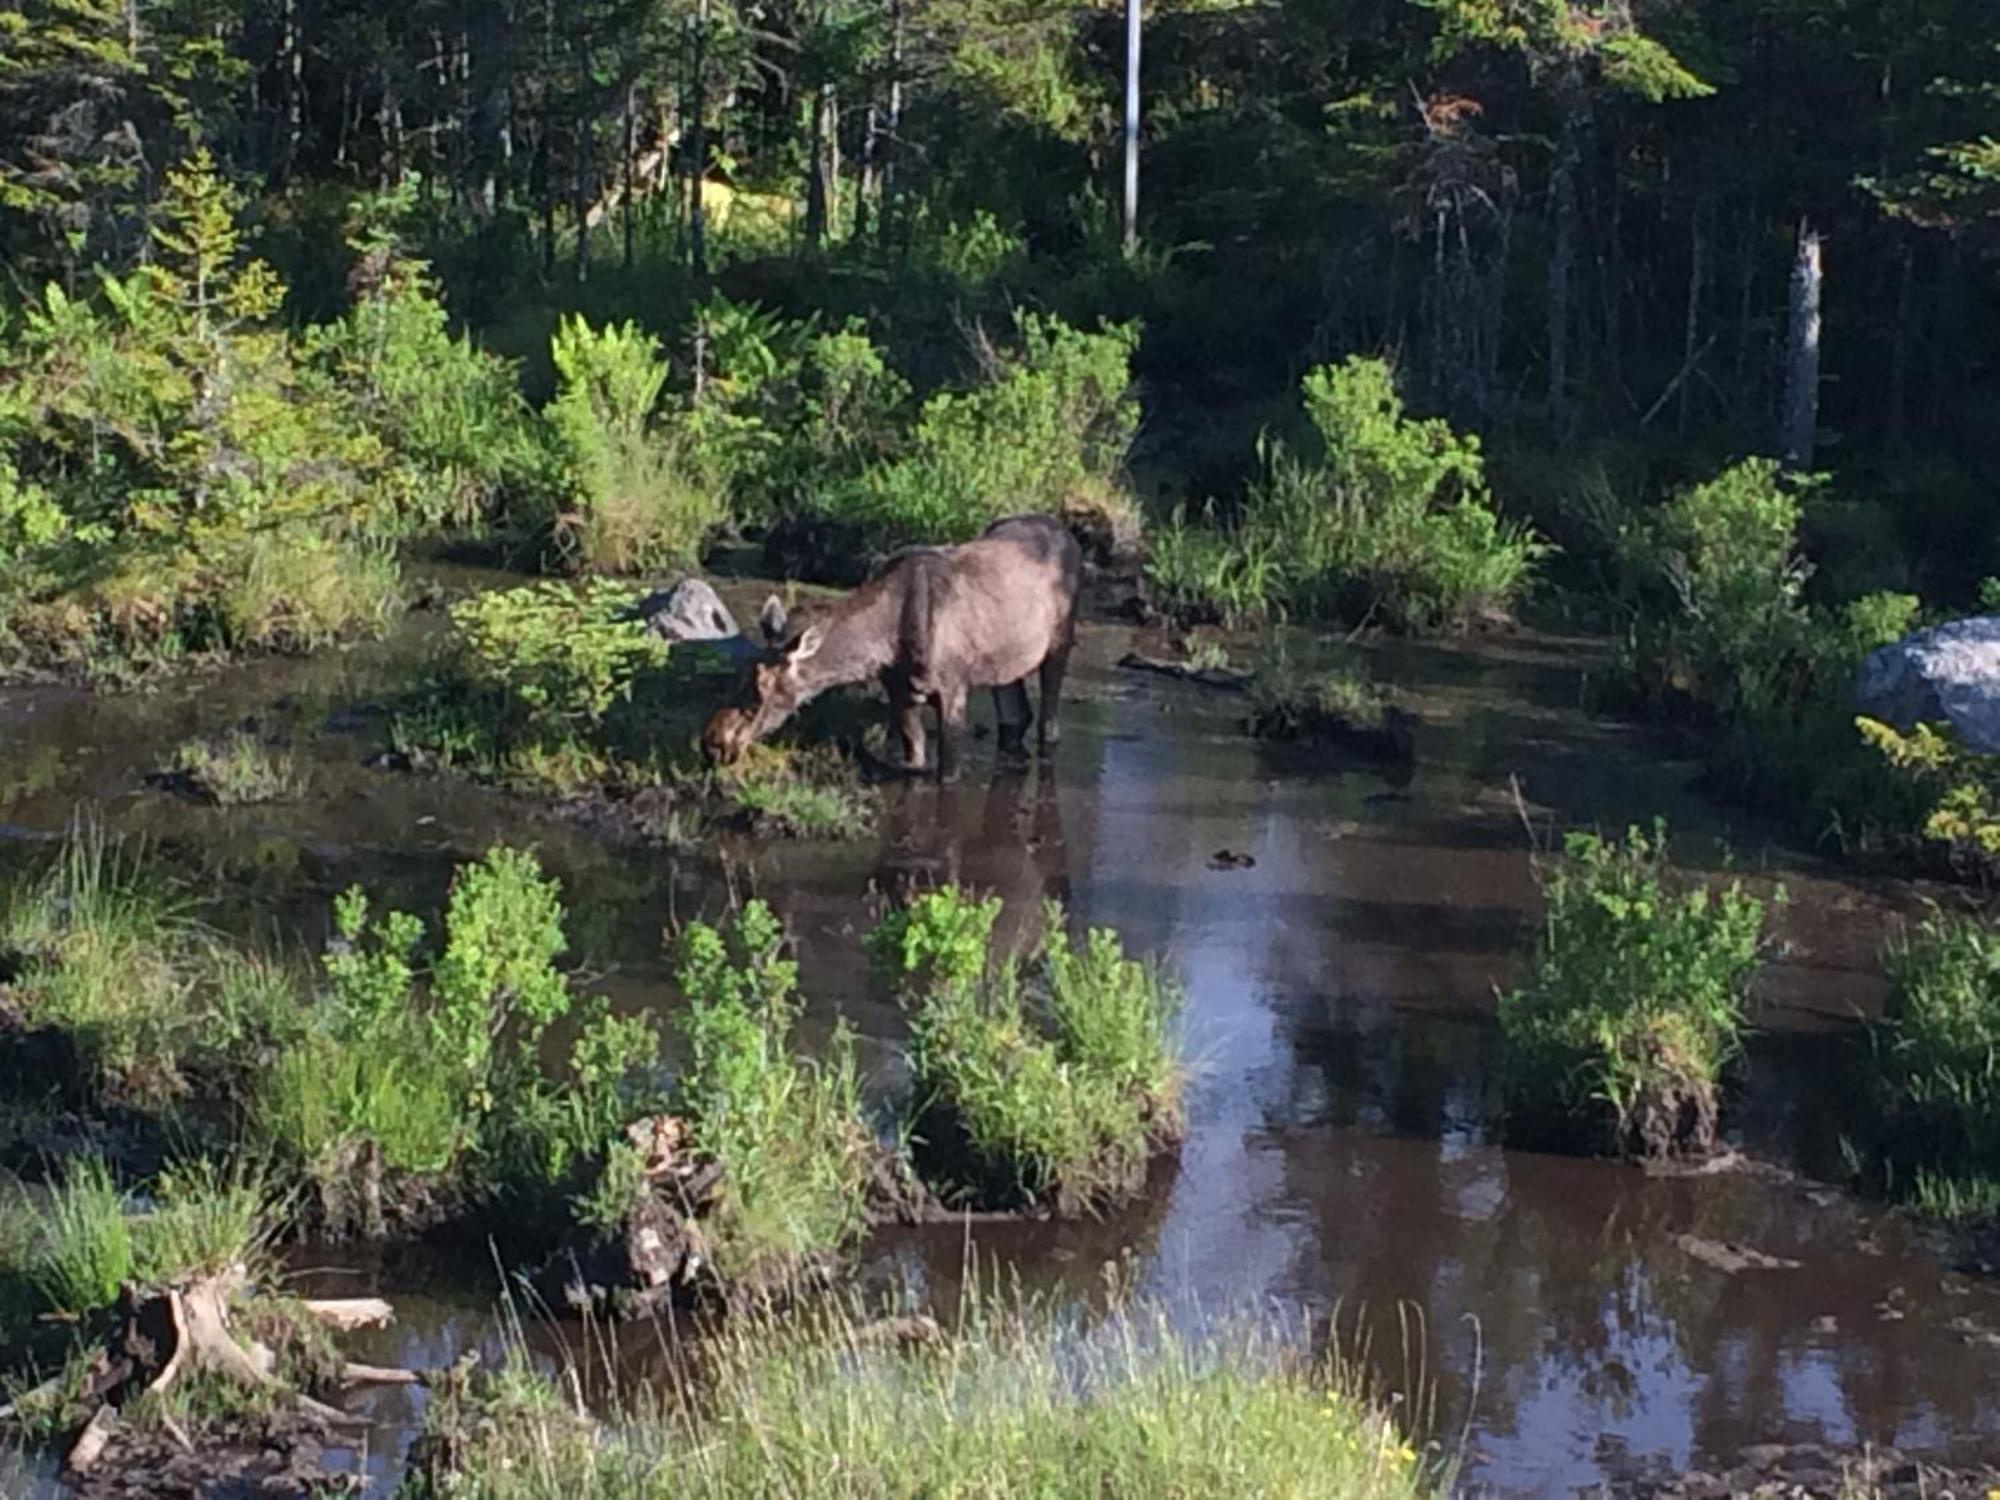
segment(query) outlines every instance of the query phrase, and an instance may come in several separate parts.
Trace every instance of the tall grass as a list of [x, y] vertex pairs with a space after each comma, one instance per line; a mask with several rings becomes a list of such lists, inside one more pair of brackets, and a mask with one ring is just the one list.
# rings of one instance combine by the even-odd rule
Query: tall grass
[[215, 738], [191, 740], [176, 747], [172, 768], [196, 791], [216, 804], [227, 806], [283, 800], [296, 794], [300, 787], [291, 755], [270, 747], [253, 734], [239, 729]]
[[222, 1272], [236, 1266], [260, 1268], [272, 1240], [276, 1194], [263, 1166], [241, 1158], [226, 1162], [204, 1157], [175, 1164], [163, 1171], [154, 1187], [155, 1208], [135, 1226], [135, 1264], [140, 1276], [161, 1281]]
[[31, 1239], [26, 1277], [51, 1311], [80, 1315], [115, 1301], [122, 1284], [133, 1276], [137, 1262], [131, 1225], [126, 1216], [124, 1200], [105, 1163], [97, 1157], [74, 1159], [45, 1201], [32, 1203], [27, 1209]]
[[172, 1092], [178, 1083], [179, 1048], [173, 1035], [189, 1016], [195, 960], [201, 940], [180, 902], [92, 825], [79, 825], [44, 876], [14, 896], [0, 917], [0, 950], [14, 954], [18, 973], [7, 989], [28, 1026], [56, 1028], [71, 1035], [83, 1064], [111, 1087], [156, 1094]]
[[1920, 1207], [1946, 1218], [1983, 1217], [2000, 1210], [2000, 932], [1979, 918], [1934, 910], [1917, 926], [1891, 940], [1884, 959], [1891, 992], [1874, 1035], [1873, 1059], [1891, 1131], [1885, 1146]]
[[527, 1379], [518, 1366], [474, 1396], [433, 1405], [428, 1427], [440, 1462], [425, 1493], [471, 1500], [587, 1500], [678, 1495], [793, 1497], [1035, 1497], [1039, 1500], [1148, 1500], [1161, 1496], [1281, 1496], [1371, 1500], [1435, 1494], [1443, 1484], [1349, 1366], [1309, 1355], [1297, 1338], [1266, 1323], [1240, 1322], [1201, 1342], [1178, 1332], [1157, 1309], [1125, 1308], [1099, 1327], [1080, 1332], [1043, 1310], [1010, 1299], [971, 1307], [957, 1328], [903, 1349], [851, 1308], [825, 1305], [782, 1323], [746, 1317], [712, 1343], [700, 1387], [593, 1434], [546, 1381]]
[[1718, 891], [1676, 873], [1669, 862], [1664, 824], [1650, 832], [1632, 827], [1622, 842], [1587, 833], [1569, 834], [1562, 854], [1542, 874], [1547, 911], [1525, 984], [1500, 998], [1504, 1082], [1516, 1127], [1557, 1136], [1582, 1131], [1613, 1148], [1652, 1156], [1706, 1151], [1715, 1144], [1722, 1070], [1740, 1049], [1748, 987], [1762, 960], [1763, 902], [1734, 882]]

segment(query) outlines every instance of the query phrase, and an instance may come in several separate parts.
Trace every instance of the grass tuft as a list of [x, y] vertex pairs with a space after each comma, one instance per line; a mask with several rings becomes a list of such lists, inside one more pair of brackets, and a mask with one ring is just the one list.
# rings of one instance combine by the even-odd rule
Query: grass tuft
[[75, 1158], [44, 1201], [31, 1203], [27, 1210], [32, 1239], [27, 1278], [50, 1311], [78, 1316], [111, 1304], [138, 1267], [132, 1227], [126, 1215], [124, 1200], [105, 1163], [97, 1157]]
[[217, 738], [186, 741], [176, 749], [172, 768], [195, 793], [219, 805], [229, 806], [285, 800], [298, 795], [300, 784], [291, 755], [271, 748], [253, 735], [237, 729]]
[[823, 1305], [782, 1321], [753, 1317], [734, 1322], [711, 1346], [702, 1386], [594, 1432], [548, 1378], [529, 1377], [520, 1363], [429, 1413], [426, 1447], [435, 1461], [427, 1493], [473, 1500], [702, 1494], [777, 1497], [1043, 1497], [1283, 1495], [1305, 1500], [1379, 1500], [1426, 1495], [1442, 1482], [1348, 1367], [1309, 1356], [1296, 1338], [1265, 1323], [1239, 1323], [1197, 1343], [1152, 1308], [1125, 1309], [1085, 1332], [1070, 1328], [1045, 1310], [1015, 1302], [974, 1304], [956, 1329], [900, 1342], [847, 1305]]

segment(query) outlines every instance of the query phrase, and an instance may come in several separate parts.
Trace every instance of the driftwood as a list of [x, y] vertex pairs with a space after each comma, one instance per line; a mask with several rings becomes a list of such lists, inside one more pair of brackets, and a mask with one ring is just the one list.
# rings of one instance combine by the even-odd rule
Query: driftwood
[[[84, 1376], [80, 1394], [92, 1413], [69, 1446], [65, 1467], [80, 1476], [100, 1463], [118, 1427], [118, 1408], [136, 1396], [161, 1396], [182, 1379], [199, 1373], [248, 1391], [276, 1393], [299, 1415], [321, 1428], [363, 1425], [366, 1421], [287, 1386], [276, 1373], [276, 1355], [259, 1341], [240, 1341], [231, 1328], [230, 1304], [244, 1282], [239, 1269], [159, 1287], [126, 1286], [114, 1311], [114, 1328]], [[306, 1304], [313, 1317], [342, 1330], [388, 1322], [392, 1308], [378, 1298], [324, 1300]], [[424, 1378], [417, 1372], [349, 1363], [341, 1371], [342, 1384], [416, 1384]], [[0, 1409], [0, 1419], [11, 1417], [23, 1406], [61, 1393], [60, 1378]], [[195, 1447], [188, 1434], [168, 1418], [161, 1426], [178, 1449], [191, 1454]]]
[[326, 1325], [338, 1331], [345, 1332], [387, 1325], [393, 1318], [393, 1309], [389, 1303], [379, 1298], [306, 1299], [302, 1304], [307, 1312]]

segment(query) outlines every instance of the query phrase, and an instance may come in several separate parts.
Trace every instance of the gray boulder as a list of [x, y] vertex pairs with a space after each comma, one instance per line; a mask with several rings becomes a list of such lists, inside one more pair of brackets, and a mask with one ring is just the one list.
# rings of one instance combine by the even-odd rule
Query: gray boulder
[[1918, 722], [1949, 723], [1966, 749], [1985, 754], [2000, 753], [2000, 616], [1977, 616], [1919, 630], [1871, 653], [1860, 666], [1855, 691], [1857, 711], [1907, 732]]
[[641, 600], [633, 609], [633, 617], [643, 620], [653, 633], [674, 643], [697, 642], [710, 643], [731, 660], [742, 660], [757, 653], [757, 646], [746, 638], [729, 608], [705, 580], [692, 575]]

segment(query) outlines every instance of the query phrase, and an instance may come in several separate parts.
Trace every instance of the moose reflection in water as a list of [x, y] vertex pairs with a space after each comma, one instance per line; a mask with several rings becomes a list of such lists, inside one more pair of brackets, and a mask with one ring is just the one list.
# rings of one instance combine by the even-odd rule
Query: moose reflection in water
[[1055, 743], [1061, 685], [1073, 639], [1082, 558], [1076, 542], [1059, 520], [1046, 516], [1020, 516], [996, 522], [977, 540], [955, 547], [911, 547], [893, 555], [878, 574], [794, 635], [782, 604], [772, 596], [760, 621], [770, 646], [746, 672], [737, 700], [711, 718], [702, 738], [709, 759], [727, 765], [786, 722], [800, 707], [832, 687], [877, 680], [886, 690], [906, 769], [925, 765], [924, 710], [933, 707], [938, 715], [937, 771], [943, 780], [956, 774], [969, 692], [982, 686], [993, 690], [1001, 749], [1021, 751], [1031, 720], [1025, 679], [1039, 675], [1041, 745]]

